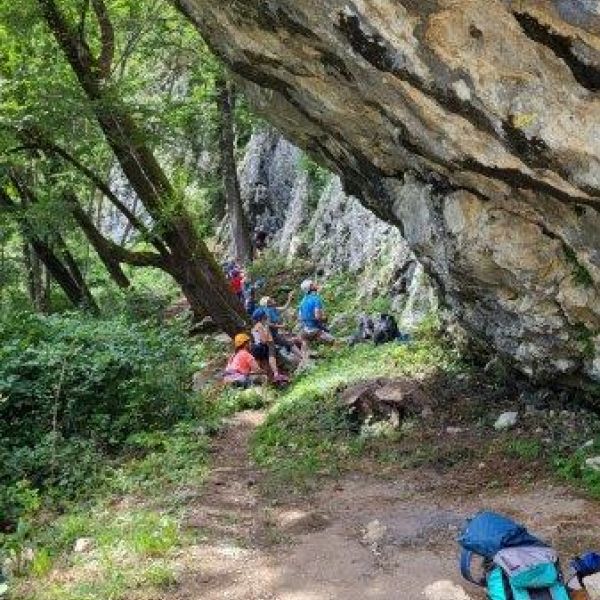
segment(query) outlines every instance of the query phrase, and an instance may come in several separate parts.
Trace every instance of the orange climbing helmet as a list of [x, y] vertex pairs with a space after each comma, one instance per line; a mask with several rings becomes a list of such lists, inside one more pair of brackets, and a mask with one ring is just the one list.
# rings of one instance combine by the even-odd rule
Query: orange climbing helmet
[[240, 348], [247, 343], [250, 342], [250, 337], [245, 333], [240, 333], [235, 336], [234, 341], [234, 346], [236, 350]]

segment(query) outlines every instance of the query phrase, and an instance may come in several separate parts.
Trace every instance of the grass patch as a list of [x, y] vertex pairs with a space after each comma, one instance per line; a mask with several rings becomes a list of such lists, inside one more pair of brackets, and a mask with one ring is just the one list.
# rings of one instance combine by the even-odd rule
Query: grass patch
[[[338, 392], [351, 383], [380, 376], [411, 376], [432, 374], [440, 369], [457, 372], [464, 368], [455, 354], [440, 343], [425, 338], [408, 345], [390, 344], [378, 347], [363, 345], [338, 351], [328, 350], [327, 359], [303, 375], [282, 395], [264, 423], [257, 431], [253, 440], [253, 455], [258, 464], [269, 469], [275, 481], [284, 482], [303, 487], [313, 475], [337, 473], [378, 440], [390, 441], [387, 431], [363, 431], [363, 435], [358, 435], [345, 407], [341, 405]], [[383, 451], [383, 461], [389, 453], [388, 448]], [[392, 432], [395, 437], [399, 432]]]
[[[59, 516], [40, 510], [27, 521], [23, 520], [17, 531], [0, 539], [2, 553], [16, 566], [11, 573], [11, 597], [17, 600], [98, 600], [127, 598], [135, 590], [162, 590], [174, 584], [173, 558], [175, 550], [194, 542], [182, 527], [182, 512], [188, 490], [201, 487], [208, 472], [209, 440], [206, 422], [211, 421], [216, 426], [223, 414], [249, 402], [256, 403], [256, 399], [230, 397], [217, 411], [212, 402], [199, 398], [198, 413], [206, 415], [197, 420], [180, 423], [171, 430], [146, 432], [133, 435], [127, 440], [128, 456], [105, 465], [93, 488], [78, 501], [65, 506], [65, 513]], [[92, 539], [91, 549], [82, 553], [74, 553], [74, 544], [80, 538]], [[55, 572], [65, 574], [65, 581], [57, 580]]]
[[600, 499], [600, 471], [586, 466], [586, 459], [600, 455], [600, 437], [596, 436], [592, 444], [568, 454], [559, 455], [554, 458], [554, 466], [560, 477], [583, 490], [592, 497], [596, 499]]
[[509, 441], [506, 448], [506, 452], [510, 455], [525, 460], [536, 460], [540, 458], [543, 452], [543, 448], [539, 440], [535, 439], [514, 439]]

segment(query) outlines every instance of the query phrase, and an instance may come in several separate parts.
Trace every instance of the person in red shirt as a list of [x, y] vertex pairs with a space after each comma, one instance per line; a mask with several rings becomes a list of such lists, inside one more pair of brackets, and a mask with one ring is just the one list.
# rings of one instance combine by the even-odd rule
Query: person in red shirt
[[243, 275], [239, 269], [235, 269], [230, 272], [229, 280], [232, 292], [243, 302], [243, 283], [244, 279]]
[[234, 341], [234, 347], [235, 351], [228, 361], [226, 369], [224, 373], [224, 381], [235, 386], [247, 388], [253, 385], [260, 385], [266, 381], [266, 376], [262, 370], [254, 357], [250, 352], [250, 344], [251, 338], [245, 333], [240, 333], [235, 336]]

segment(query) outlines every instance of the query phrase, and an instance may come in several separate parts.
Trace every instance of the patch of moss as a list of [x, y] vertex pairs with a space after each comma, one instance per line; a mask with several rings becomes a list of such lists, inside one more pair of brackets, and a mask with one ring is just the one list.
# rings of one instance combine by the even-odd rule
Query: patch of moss
[[316, 209], [319, 200], [325, 189], [331, 180], [331, 172], [314, 161], [305, 154], [302, 154], [299, 167], [307, 173], [309, 182], [309, 194], [308, 196], [309, 206], [312, 210]]
[[594, 281], [590, 273], [585, 266], [580, 263], [574, 250], [568, 246], [564, 245], [564, 250], [567, 261], [571, 264], [573, 272], [573, 278], [578, 285], [585, 287], [591, 287], [594, 285]]

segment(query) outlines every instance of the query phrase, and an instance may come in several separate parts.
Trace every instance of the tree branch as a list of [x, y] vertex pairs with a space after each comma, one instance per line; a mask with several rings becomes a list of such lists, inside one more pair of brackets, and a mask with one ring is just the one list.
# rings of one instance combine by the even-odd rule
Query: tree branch
[[106, 6], [103, 0], [91, 0], [93, 8], [99, 24], [101, 40], [101, 51], [99, 56], [96, 61], [96, 65], [98, 69], [98, 76], [102, 79], [107, 79], [111, 71], [115, 48], [114, 29]]
[[159, 268], [165, 270], [167, 265], [166, 258], [155, 252], [131, 251], [124, 248], [102, 235], [89, 216], [83, 209], [73, 193], [67, 192], [64, 197], [75, 219], [117, 283], [123, 287], [129, 287], [129, 281], [121, 269], [119, 263], [129, 264], [135, 266], [145, 266]]
[[80, 42], [84, 44], [86, 43], [85, 38], [85, 26], [89, 5], [90, 0], [83, 0], [81, 10], [79, 23], [78, 30], [78, 34]]
[[[85, 306], [94, 312], [98, 313], [98, 307], [77, 265], [62, 238], [58, 235], [58, 242], [67, 263], [66, 267], [49, 244], [36, 233], [30, 222], [17, 203], [11, 198], [6, 190], [0, 186], [0, 207], [11, 213], [19, 226], [24, 238], [28, 240], [37, 255], [63, 290], [74, 306]], [[17, 188], [19, 194], [25, 204], [34, 203], [35, 199], [27, 186], [21, 182], [17, 173], [10, 173], [10, 179]]]
[[55, 154], [73, 166], [92, 182], [128, 220], [159, 252], [165, 256], [169, 254], [168, 250], [162, 241], [123, 203], [103, 180], [95, 173], [67, 151], [60, 146], [43, 137], [41, 133], [30, 129], [19, 133], [26, 140], [26, 144], [12, 150], [12, 152], [27, 150], [38, 150], [50, 154]]
[[71, 63], [79, 65], [82, 72], [90, 72], [95, 60], [85, 39], [81, 39], [78, 35], [74, 35], [70, 26], [54, 0], [37, 0], [43, 15], [48, 24], [56, 36], [57, 40]]

